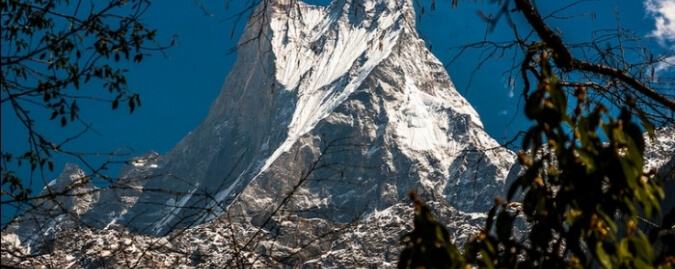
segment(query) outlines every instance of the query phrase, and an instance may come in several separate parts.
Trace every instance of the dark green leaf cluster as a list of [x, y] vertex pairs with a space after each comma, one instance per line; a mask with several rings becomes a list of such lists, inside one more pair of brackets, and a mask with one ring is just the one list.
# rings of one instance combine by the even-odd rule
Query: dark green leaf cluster
[[[486, 238], [469, 243], [470, 248], [491, 250], [481, 260], [482, 265], [528, 268], [559, 268], [576, 267], [583, 268], [599, 265], [606, 268], [645, 268], [653, 265], [653, 255], [650, 243], [644, 234], [637, 228], [638, 218], [643, 214], [647, 217], [659, 211], [664, 192], [652, 175], [643, 173], [645, 143], [640, 126], [632, 121], [633, 109], [629, 106], [625, 107], [617, 119], [612, 118], [608, 110], [601, 104], [587, 101], [584, 88], [580, 87], [575, 91], [575, 109], [568, 114], [568, 100], [555, 75], [550, 69], [546, 51], [542, 51], [540, 63], [542, 78], [535, 91], [527, 98], [526, 115], [536, 123], [527, 133], [523, 141], [523, 148], [530, 150], [519, 154], [519, 163], [527, 169], [510, 187], [506, 203], [499, 203], [490, 211], [485, 229]], [[510, 231], [517, 217], [524, 217], [530, 231], [526, 238], [518, 238]], [[647, 121], [642, 121], [642, 125], [651, 130]], [[601, 135], [607, 138], [606, 143], [601, 140]]]
[[449, 233], [445, 227], [435, 219], [429, 207], [420, 200], [414, 192], [410, 192], [410, 198], [414, 204], [414, 230], [400, 238], [404, 248], [399, 261], [398, 268], [458, 268], [464, 264], [464, 260], [458, 248], [452, 243]]

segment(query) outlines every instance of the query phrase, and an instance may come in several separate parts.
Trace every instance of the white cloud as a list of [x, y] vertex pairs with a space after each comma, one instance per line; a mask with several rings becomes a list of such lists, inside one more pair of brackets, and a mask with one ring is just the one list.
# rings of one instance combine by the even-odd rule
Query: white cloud
[[644, 5], [650, 15], [654, 16], [655, 24], [655, 28], [650, 35], [656, 37], [664, 46], [665, 43], [675, 41], [675, 0], [646, 0]]
[[[656, 38], [660, 45], [675, 52], [675, 0], [645, 0], [644, 5], [649, 15], [653, 16], [654, 22], [654, 28], [649, 35]], [[670, 56], [662, 62], [656, 64], [655, 68], [656, 74], [666, 71], [675, 69], [675, 56]]]
[[664, 60], [656, 64], [655, 68], [655, 72], [657, 73], [674, 68], [675, 66], [675, 56], [671, 56], [664, 59]]

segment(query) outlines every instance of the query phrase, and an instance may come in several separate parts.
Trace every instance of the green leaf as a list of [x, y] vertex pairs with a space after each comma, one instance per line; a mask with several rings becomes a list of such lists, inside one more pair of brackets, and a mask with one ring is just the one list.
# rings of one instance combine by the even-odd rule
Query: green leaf
[[135, 55], [133, 59], [133, 63], [134, 62], [140, 63], [143, 59], [143, 54], [141, 53], [139, 53]]
[[652, 259], [653, 255], [653, 251], [652, 247], [650, 243], [644, 235], [640, 231], [637, 236], [632, 238], [632, 242], [634, 245], [634, 249], [635, 247], [637, 257], [641, 259], [638, 260], [643, 260], [648, 262], [651, 264]]
[[70, 120], [73, 121], [74, 121], [77, 116], [79, 109], [79, 108], [76, 103], [76, 100], [73, 100], [73, 101], [70, 108]]
[[551, 86], [550, 98], [555, 108], [555, 109], [559, 111], [561, 115], [566, 115], [567, 105], [567, 97], [565, 93], [562, 89], [559, 84], [558, 84]]
[[612, 268], [610, 258], [605, 251], [602, 245], [602, 242], [597, 242], [596, 244], [595, 251], [597, 258], [601, 265], [605, 268]]
[[535, 139], [536, 136], [539, 135], [539, 128], [536, 127], [538, 126], [535, 126], [531, 128], [525, 133], [522, 144], [522, 149], [525, 150], [529, 149], [531, 144], [532, 144]]
[[643, 110], [638, 110], [638, 113], [641, 120], [641, 123], [645, 128], [650, 139], [655, 139], [654, 127], [650, 122], [646, 116], [646, 115]]
[[625, 153], [628, 155], [618, 159], [623, 170], [623, 174], [628, 185], [631, 189], [637, 188], [638, 181], [642, 175], [642, 165], [635, 160], [640, 160], [642, 155], [636, 154], [640, 156], [635, 156], [635, 154], [631, 155], [629, 153]]
[[537, 120], [541, 112], [541, 106], [543, 95], [543, 91], [536, 90], [527, 100], [525, 106], [525, 113], [529, 120]]
[[[629, 216], [635, 216], [637, 215], [637, 211], [634, 204], [633, 199], [629, 198], [631, 197], [624, 196], [621, 200], [623, 203], [623, 204], [627, 210], [622, 210], [623, 214], [627, 214]], [[651, 208], [645, 208], [645, 212], [650, 212], [651, 210]]]
[[521, 188], [523, 180], [523, 178], [524, 177], [520, 176], [512, 183], [507, 194], [507, 201], [512, 201], [513, 197], [517, 191]]
[[[480, 252], [482, 256], [483, 260], [484, 263], [485, 261], [485, 268], [490, 269], [491, 269], [495, 268], [492, 260], [488, 253], [485, 249], [481, 249]], [[488, 247], [491, 247], [489, 244]], [[486, 244], [488, 244], [487, 241]]]
[[[608, 214], [601, 210], [596, 210], [597, 213], [600, 218], [604, 223], [611, 231], [615, 231], [617, 230], [617, 226], [613, 218], [608, 215]], [[599, 204], [598, 207], [603, 206]]]
[[596, 167], [594, 157], [592, 154], [583, 149], [577, 149], [576, 152], [579, 158], [584, 164], [586, 168], [586, 172], [590, 174], [591, 173], [596, 169]]
[[486, 220], [485, 230], [488, 234], [492, 229], [495, 214], [498, 207], [499, 206], [495, 205], [489, 210]]

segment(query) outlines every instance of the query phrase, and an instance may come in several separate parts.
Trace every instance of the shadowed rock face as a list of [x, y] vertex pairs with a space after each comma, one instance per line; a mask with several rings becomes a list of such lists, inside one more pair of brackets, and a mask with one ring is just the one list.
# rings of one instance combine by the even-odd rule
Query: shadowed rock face
[[412, 211], [406, 197], [412, 189], [432, 205], [458, 242], [464, 242], [470, 234], [476, 232], [495, 196], [502, 194], [508, 178], [516, 178], [519, 168], [513, 168], [514, 156], [485, 133], [477, 113], [456, 90], [441, 63], [428, 51], [416, 32], [414, 10], [410, 1], [367, 0], [351, 6], [352, 1], [337, 0], [327, 7], [312, 6], [292, 0], [259, 7], [249, 20], [240, 42], [237, 61], [204, 122], [186, 137], [166, 157], [151, 153], [131, 161], [121, 174], [123, 188], [104, 189], [89, 202], [78, 202], [78, 231], [85, 236], [53, 244], [55, 256], [87, 255], [82, 246], [95, 249], [115, 240], [126, 242], [130, 232], [138, 234], [124, 248], [138, 248], [163, 239], [159, 247], [149, 249], [139, 257], [134, 251], [79, 261], [80, 266], [93, 266], [99, 262], [122, 265], [125, 258], [135, 257], [141, 266], [175, 266], [174, 259], [192, 266], [224, 265], [246, 256], [247, 263], [260, 266], [369, 266], [392, 267], [398, 258], [398, 238], [410, 228]]

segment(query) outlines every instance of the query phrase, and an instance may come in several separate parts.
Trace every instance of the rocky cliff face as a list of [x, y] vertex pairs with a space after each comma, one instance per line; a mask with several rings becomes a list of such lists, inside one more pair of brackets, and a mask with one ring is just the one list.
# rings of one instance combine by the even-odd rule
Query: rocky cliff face
[[[238, 59], [205, 121], [164, 157], [153, 153], [131, 160], [122, 173], [119, 185], [96, 191], [96, 196], [71, 206], [77, 213], [71, 225], [52, 235], [49, 251], [27, 240], [25, 221], [18, 223], [13, 233], [3, 233], [3, 245], [22, 253], [30, 246], [35, 254], [52, 253], [33, 258], [34, 264], [46, 260], [58, 265], [83, 267], [110, 266], [231, 266], [235, 265], [337, 267], [342, 265], [392, 267], [397, 259], [399, 235], [410, 228], [412, 213], [406, 193], [412, 190], [431, 203], [444, 223], [448, 223], [455, 240], [462, 242], [478, 228], [494, 198], [503, 192], [509, 174], [515, 175], [513, 153], [501, 147], [485, 133], [477, 113], [456, 90], [441, 63], [428, 51], [416, 32], [412, 1], [367, 0], [363, 1], [336, 0], [327, 8], [294, 1], [281, 1], [259, 6], [249, 20], [238, 51]], [[31, 231], [40, 235], [59, 224], [51, 224]]]

